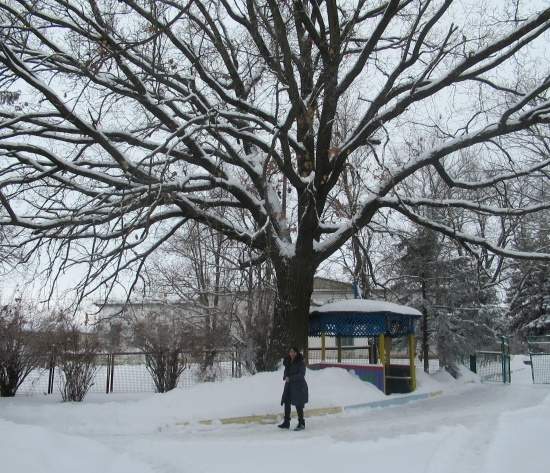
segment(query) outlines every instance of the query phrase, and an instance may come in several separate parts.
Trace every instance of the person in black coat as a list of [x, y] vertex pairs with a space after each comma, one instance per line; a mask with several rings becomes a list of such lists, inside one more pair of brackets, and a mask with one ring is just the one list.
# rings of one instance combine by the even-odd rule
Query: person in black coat
[[285, 383], [280, 405], [284, 405], [284, 421], [277, 427], [287, 429], [290, 427], [291, 412], [291, 405], [295, 405], [298, 416], [298, 424], [295, 430], [305, 430], [304, 411], [304, 407], [308, 400], [308, 386], [305, 377], [306, 369], [303, 355], [294, 347], [292, 347], [283, 361], [284, 369], [284, 373], [283, 378]]

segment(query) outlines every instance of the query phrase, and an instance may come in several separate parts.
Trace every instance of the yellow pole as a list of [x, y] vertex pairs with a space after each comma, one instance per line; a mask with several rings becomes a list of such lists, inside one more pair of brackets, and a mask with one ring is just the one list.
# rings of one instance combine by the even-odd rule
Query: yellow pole
[[385, 338], [383, 334], [379, 335], [378, 345], [378, 349], [379, 363], [383, 365], [385, 365]]
[[340, 363], [342, 362], [342, 348], [341, 337], [339, 336], [336, 337], [337, 345], [337, 362]]
[[325, 336], [323, 333], [321, 336], [321, 361], [324, 362], [326, 358], [326, 343]]
[[384, 334], [380, 334], [379, 336], [378, 345], [379, 361], [381, 365], [382, 363], [383, 369], [383, 390], [385, 394], [386, 392], [386, 364], [385, 343], [385, 339]]
[[409, 361], [410, 367], [411, 387], [411, 391], [415, 391], [416, 387], [416, 369], [415, 365], [416, 351], [416, 340], [414, 335], [410, 334], [408, 337], [408, 341]]
[[391, 363], [391, 356], [392, 342], [392, 338], [390, 337], [385, 337], [384, 344], [385, 342], [385, 348], [384, 352], [385, 352], [386, 365], [390, 365]]

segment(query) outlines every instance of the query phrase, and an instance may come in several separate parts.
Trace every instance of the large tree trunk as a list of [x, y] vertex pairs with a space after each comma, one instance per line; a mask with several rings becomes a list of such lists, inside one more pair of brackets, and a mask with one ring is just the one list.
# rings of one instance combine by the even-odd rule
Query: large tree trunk
[[313, 281], [315, 269], [310, 258], [302, 257], [295, 257], [275, 265], [277, 277], [277, 298], [275, 307], [274, 324], [271, 343], [273, 355], [281, 359], [290, 347], [295, 347], [301, 351], [307, 356], [308, 322], [311, 296], [313, 289]]

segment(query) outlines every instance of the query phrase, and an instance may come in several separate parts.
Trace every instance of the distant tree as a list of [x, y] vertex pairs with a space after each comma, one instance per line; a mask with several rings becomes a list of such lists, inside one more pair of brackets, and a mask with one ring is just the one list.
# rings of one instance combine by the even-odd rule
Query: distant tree
[[171, 240], [166, 242], [155, 257], [147, 265], [146, 285], [153, 293], [185, 305], [194, 312], [194, 344], [196, 355], [201, 357], [200, 363], [202, 372], [212, 372], [220, 349], [226, 350], [236, 344], [231, 335], [231, 328], [237, 308], [238, 293], [241, 289], [236, 283], [239, 273], [239, 249], [236, 243], [221, 233], [192, 221], [180, 228]]
[[38, 325], [33, 313], [33, 307], [24, 302], [16, 300], [12, 303], [0, 306], [0, 397], [10, 397], [15, 395], [18, 389], [32, 371], [47, 363], [48, 357], [44, 340], [37, 329]]
[[423, 314], [421, 324], [421, 347], [425, 371], [429, 370], [428, 358], [430, 351], [430, 345], [434, 347], [441, 365], [453, 374], [457, 374], [456, 363], [474, 351], [495, 341], [497, 328], [502, 322], [503, 315], [494, 286], [473, 256], [460, 256], [450, 241], [445, 242], [439, 234], [424, 229], [420, 229], [409, 238], [405, 238], [400, 246], [403, 252], [398, 265], [398, 283], [395, 290], [404, 301], [421, 309]]
[[433, 329], [432, 338], [439, 360], [440, 365], [456, 377], [458, 372], [457, 364], [463, 361], [477, 350], [491, 348], [498, 336], [505, 333], [504, 317], [505, 312], [498, 298], [494, 285], [490, 283], [490, 278], [481, 268], [477, 259], [463, 256], [451, 258], [447, 262], [446, 278], [439, 304], [431, 308]]
[[16, 103], [19, 99], [21, 94], [20, 91], [16, 91], [0, 90], [0, 105], [12, 105]]
[[430, 334], [430, 315], [431, 307], [442, 299], [441, 295], [442, 278], [448, 277], [445, 270], [448, 268], [440, 258], [442, 249], [439, 237], [436, 233], [426, 229], [420, 229], [408, 238], [404, 238], [398, 247], [403, 252], [398, 262], [397, 287], [402, 288], [396, 291], [410, 304], [420, 308], [422, 312], [421, 327], [421, 352], [424, 365], [424, 371], [429, 372]]
[[[511, 332], [516, 333], [524, 337], [528, 335], [540, 335], [550, 333], [550, 263], [542, 261], [533, 261], [529, 262], [515, 262], [510, 269], [510, 281], [507, 292], [507, 299], [509, 306], [508, 321]], [[531, 251], [550, 250], [550, 230], [549, 219], [547, 215], [543, 215], [540, 219], [534, 220], [530, 219], [518, 226], [515, 243], [519, 251]]]
[[[145, 286], [158, 297], [166, 297], [192, 308], [195, 314], [194, 331], [195, 346], [202, 339], [202, 365], [206, 373], [209, 363], [214, 364], [219, 350], [236, 348], [245, 361], [249, 372], [274, 368], [280, 361], [280, 350], [273, 345], [273, 320], [276, 291], [275, 273], [269, 260], [213, 230], [190, 222], [179, 230], [146, 265]], [[253, 264], [247, 263], [256, 259]]]
[[281, 358], [280, 348], [274, 339], [275, 328], [274, 308], [276, 300], [276, 284], [274, 270], [268, 260], [258, 264], [248, 265], [240, 270], [240, 279], [237, 306], [234, 316], [236, 323], [234, 327], [234, 335], [237, 339], [239, 348], [242, 352], [242, 357], [248, 371], [252, 373], [275, 369]]

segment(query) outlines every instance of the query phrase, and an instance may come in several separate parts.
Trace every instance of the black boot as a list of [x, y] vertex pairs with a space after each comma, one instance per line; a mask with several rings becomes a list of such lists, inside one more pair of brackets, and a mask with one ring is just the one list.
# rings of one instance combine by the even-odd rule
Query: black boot
[[302, 418], [301, 420], [299, 420], [298, 424], [294, 430], [294, 431], [298, 431], [305, 430], [305, 422]]
[[282, 423], [278, 425], [279, 428], [284, 429], [289, 429], [290, 427], [290, 419], [285, 418]]
[[303, 407], [296, 407], [296, 409], [298, 416], [298, 424], [296, 428], [294, 430], [296, 431], [305, 430], [304, 411]]

